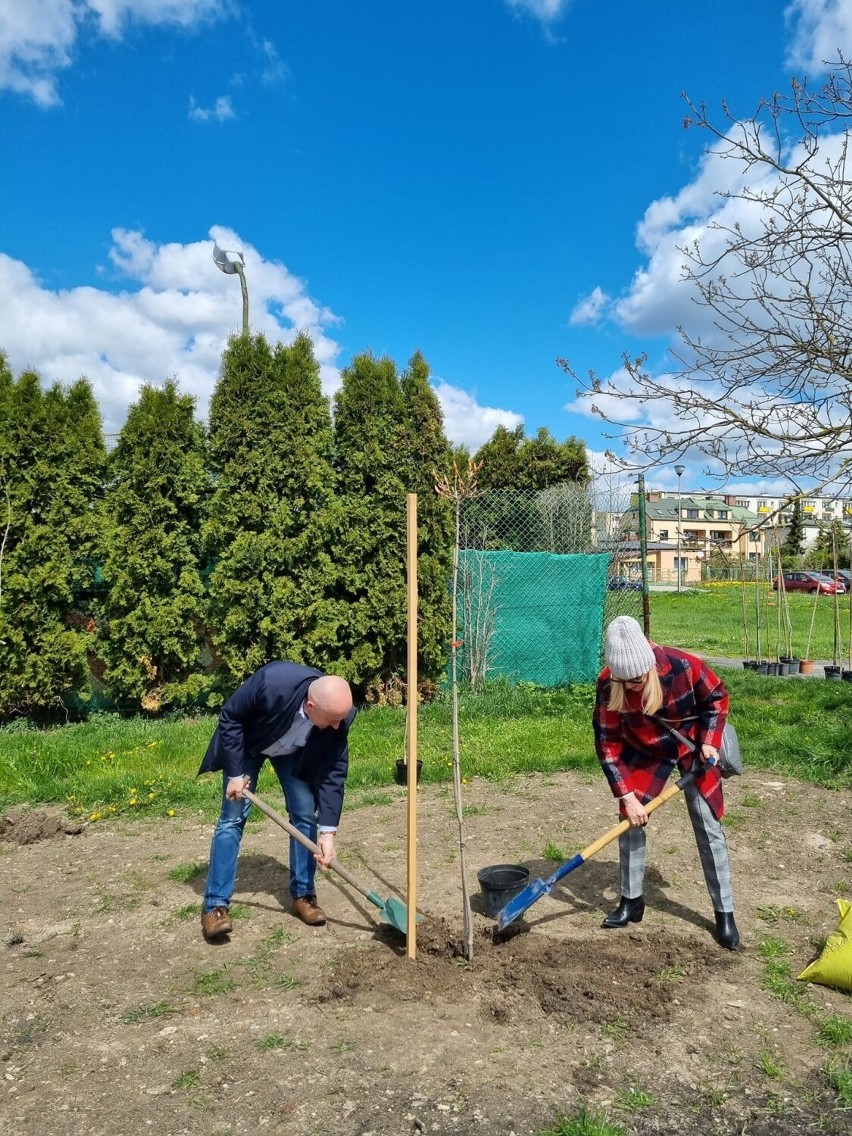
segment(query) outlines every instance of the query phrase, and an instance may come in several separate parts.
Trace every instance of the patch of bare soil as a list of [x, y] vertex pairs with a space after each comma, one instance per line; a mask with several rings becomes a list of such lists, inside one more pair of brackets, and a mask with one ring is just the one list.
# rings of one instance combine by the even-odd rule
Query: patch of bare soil
[[[266, 1133], [306, 1136], [405, 1136], [418, 1133], [534, 1136], [586, 1104], [620, 1121], [630, 1135], [849, 1133], [852, 1119], [826, 1081], [831, 1056], [852, 1056], [852, 1047], [831, 1051], [816, 1044], [821, 1020], [852, 1015], [849, 995], [799, 983], [800, 1003], [782, 1001], [767, 990], [761, 939], [771, 935], [794, 977], [813, 958], [837, 919], [836, 897], [850, 890], [850, 795], [752, 774], [728, 783], [729, 835], [743, 949], [733, 954], [718, 947], [691, 828], [680, 797], [655, 813], [650, 824], [645, 919], [624, 931], [603, 931], [600, 920], [618, 898], [617, 845], [612, 844], [565, 878], [501, 936], [483, 908], [475, 871], [499, 863], [521, 863], [544, 879], [556, 865], [540, 857], [549, 841], [569, 856], [608, 830], [617, 820], [607, 788], [595, 778], [569, 773], [465, 786], [468, 873], [475, 911], [474, 960], [461, 957], [462, 912], [455, 813], [449, 787], [421, 786], [418, 800], [417, 905], [424, 914], [411, 959], [403, 936], [378, 920], [377, 907], [331, 874], [320, 883], [319, 900], [330, 916], [326, 928], [309, 929], [287, 913], [287, 837], [265, 818], [248, 828], [241, 855], [234, 935], [217, 946], [203, 942], [198, 919], [212, 825], [203, 820], [99, 823], [72, 837], [43, 823], [42, 840], [19, 839], [38, 809], [0, 827], [2, 1000], [0, 1042], [3, 1130], [15, 1136]], [[348, 871], [382, 897], [403, 896], [407, 866], [405, 790], [350, 795], [339, 847]]]
[[42, 807], [34, 808], [18, 807], [7, 811], [0, 819], [0, 841], [21, 845], [30, 844], [63, 835], [79, 835], [84, 829], [85, 823], [70, 819], [64, 811], [58, 808]]

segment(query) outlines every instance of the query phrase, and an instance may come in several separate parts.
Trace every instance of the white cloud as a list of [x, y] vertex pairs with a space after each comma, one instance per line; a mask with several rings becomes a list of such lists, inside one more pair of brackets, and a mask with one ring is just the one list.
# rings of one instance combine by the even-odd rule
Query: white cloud
[[231, 230], [215, 227], [208, 240], [185, 244], [156, 245], [138, 232], [115, 229], [110, 254], [112, 269], [127, 278], [127, 287], [118, 293], [85, 286], [56, 292], [45, 288], [26, 265], [0, 253], [0, 309], [4, 314], [3, 345], [14, 373], [33, 367], [47, 383], [58, 380], [67, 385], [82, 376], [90, 378], [103, 413], [106, 433], [118, 432], [142, 382], [157, 383], [176, 375], [182, 390], [196, 396], [199, 414], [205, 415], [228, 336], [240, 329], [243, 310], [238, 278], [220, 273], [212, 260], [213, 241], [227, 248], [241, 248], [245, 255], [252, 331], [263, 332], [270, 341], [290, 342], [298, 331], [304, 330], [312, 337], [326, 395], [339, 387], [338, 345], [328, 332], [338, 318], [308, 295], [305, 285], [281, 263], [266, 260]]
[[129, 23], [143, 23], [153, 25], [172, 25], [186, 28], [194, 26], [206, 20], [220, 16], [226, 11], [227, 5], [224, 0], [85, 0], [83, 5], [96, 15], [102, 34], [112, 37], [119, 37]]
[[481, 406], [473, 395], [442, 380], [435, 380], [434, 385], [444, 416], [445, 433], [453, 443], [467, 446], [473, 453], [492, 436], [497, 426], [502, 425], [511, 430], [524, 423], [523, 417], [511, 411], [496, 408]]
[[571, 313], [569, 319], [570, 326], [582, 326], [595, 323], [599, 320], [609, 304], [609, 297], [600, 287], [596, 287], [587, 296], [580, 300]]
[[7, 89], [30, 96], [37, 104], [47, 107], [58, 102], [55, 80], [56, 73], [72, 64], [72, 52], [78, 33], [79, 10], [74, 8], [70, 0], [31, 0], [31, 3], [8, 3], [0, 6], [0, 89]]
[[848, 58], [852, 44], [852, 4], [847, 0], [792, 0], [785, 10], [785, 21], [792, 30], [792, 37], [788, 49], [788, 61], [793, 67], [804, 70], [811, 74], [822, 71], [825, 63], [837, 63], [839, 51]]
[[0, 90], [10, 90], [28, 97], [42, 107], [51, 107], [59, 102], [57, 80], [60, 73], [72, 65], [79, 41], [93, 28], [101, 35], [118, 40], [131, 24], [170, 25], [188, 28], [222, 16], [228, 10], [227, 0], [5, 0], [0, 6]]
[[505, 0], [510, 9], [526, 12], [545, 23], [553, 22], [559, 19], [568, 8], [570, 0]]
[[257, 44], [257, 49], [264, 62], [261, 72], [261, 80], [264, 85], [272, 86], [285, 80], [290, 74], [288, 66], [280, 59], [276, 46], [270, 41], [264, 39]]
[[209, 108], [203, 108], [197, 102], [194, 96], [190, 96], [189, 105], [189, 118], [194, 121], [205, 122], [213, 120], [220, 122], [235, 118], [235, 114], [230, 96], [221, 96], [217, 98], [215, 104]]
[[[332, 333], [340, 318], [309, 295], [305, 283], [278, 261], [269, 261], [231, 230], [214, 226], [207, 241], [157, 244], [136, 230], [114, 229], [108, 265], [101, 273], [126, 282], [126, 287], [114, 292], [88, 286], [56, 291], [45, 288], [25, 264], [0, 253], [0, 311], [4, 312], [2, 347], [15, 374], [31, 367], [48, 384], [58, 380], [66, 386], [84, 376], [91, 381], [102, 412], [105, 433], [118, 433], [143, 383], [159, 383], [176, 376], [181, 390], [195, 396], [199, 415], [205, 417], [228, 337], [242, 327], [242, 295], [238, 277], [220, 273], [212, 259], [213, 244], [244, 252], [251, 331], [263, 333], [270, 342], [290, 342], [300, 330], [310, 334], [325, 394], [331, 397], [340, 385], [339, 346]], [[501, 424], [512, 430], [524, 420], [511, 411], [478, 405], [475, 397], [441, 379], [435, 385], [444, 416], [448, 439], [476, 450]]]

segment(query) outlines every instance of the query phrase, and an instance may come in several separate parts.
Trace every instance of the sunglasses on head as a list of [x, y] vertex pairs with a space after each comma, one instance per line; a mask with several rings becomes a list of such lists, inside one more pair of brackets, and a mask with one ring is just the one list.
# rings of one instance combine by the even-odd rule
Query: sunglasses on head
[[645, 679], [645, 675], [630, 679], [611, 678], [611, 681], [622, 685], [644, 685]]

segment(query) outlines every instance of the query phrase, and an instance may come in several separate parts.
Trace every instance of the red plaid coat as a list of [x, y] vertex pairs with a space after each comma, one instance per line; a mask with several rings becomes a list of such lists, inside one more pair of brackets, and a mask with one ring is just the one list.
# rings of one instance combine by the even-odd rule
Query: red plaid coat
[[[625, 688], [628, 710], [623, 715], [607, 710], [611, 674], [606, 667], [598, 678], [594, 724], [596, 751], [614, 796], [621, 797], [632, 791], [645, 805], [662, 791], [676, 763], [682, 771], [689, 771], [693, 761], [691, 751], [664, 727], [666, 721], [700, 746], [705, 743], [720, 748], [729, 706], [729, 697], [723, 682], [699, 659], [680, 650], [651, 643], [663, 692], [663, 703], [658, 715], [662, 723], [646, 715], [641, 708], [641, 692]], [[696, 786], [718, 819], [724, 814], [724, 802], [719, 768], [711, 767], [696, 777]]]

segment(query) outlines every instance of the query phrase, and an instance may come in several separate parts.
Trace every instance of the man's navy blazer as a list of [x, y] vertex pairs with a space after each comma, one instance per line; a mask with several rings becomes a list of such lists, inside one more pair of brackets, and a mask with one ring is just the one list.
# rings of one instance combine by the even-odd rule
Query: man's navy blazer
[[[222, 769], [229, 778], [242, 775], [245, 759], [255, 757], [279, 738], [290, 728], [313, 680], [322, 676], [323, 672], [288, 661], [274, 661], [260, 668], [233, 693], [222, 708], [217, 725], [198, 774]], [[294, 773], [310, 784], [317, 802], [319, 826], [338, 826], [348, 768], [348, 732], [356, 713], [354, 707], [339, 728], [312, 728], [303, 747], [288, 757], [294, 764]]]

